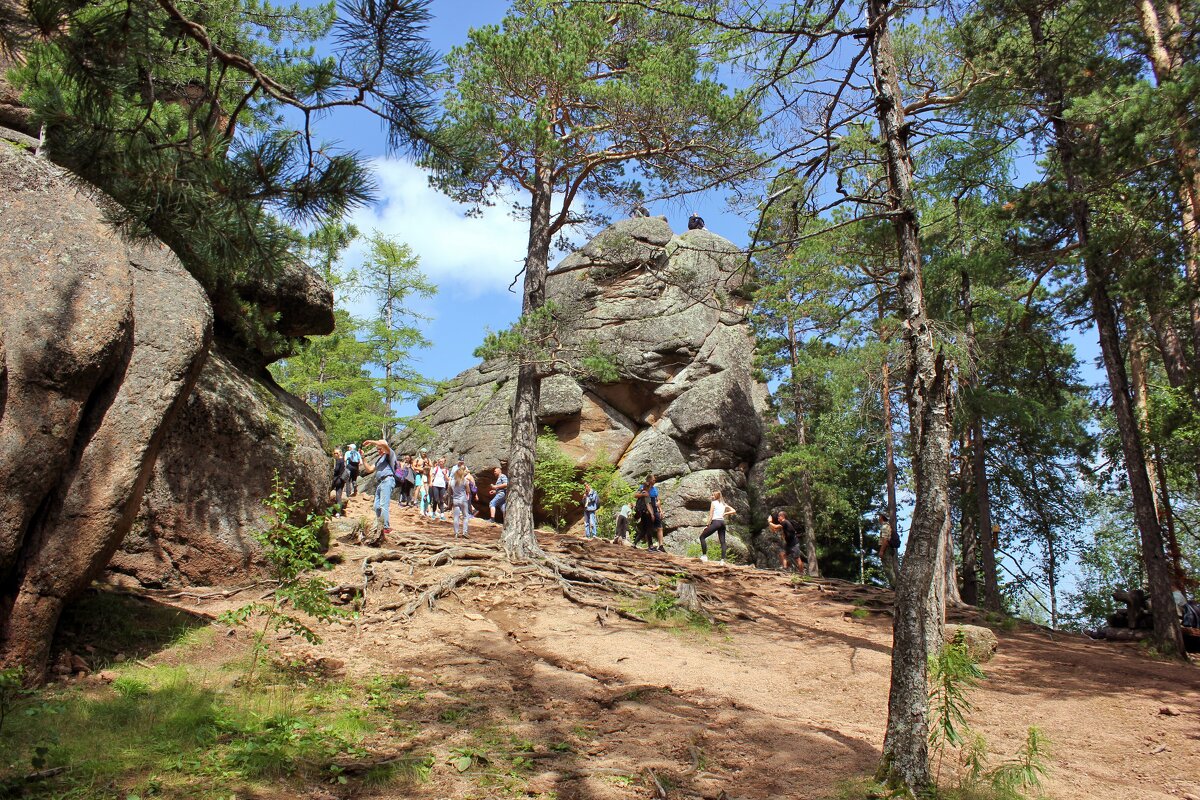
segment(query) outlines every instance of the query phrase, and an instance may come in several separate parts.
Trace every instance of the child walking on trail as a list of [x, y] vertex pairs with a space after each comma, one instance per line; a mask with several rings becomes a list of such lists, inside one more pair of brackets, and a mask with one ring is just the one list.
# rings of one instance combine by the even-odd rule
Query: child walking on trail
[[713, 491], [712, 500], [710, 505], [709, 522], [699, 537], [702, 554], [699, 559], [703, 562], [707, 562], [707, 538], [715, 532], [718, 536], [721, 553], [720, 565], [726, 564], [726, 530], [725, 517], [734, 514], [735, 510], [724, 503], [720, 491]]

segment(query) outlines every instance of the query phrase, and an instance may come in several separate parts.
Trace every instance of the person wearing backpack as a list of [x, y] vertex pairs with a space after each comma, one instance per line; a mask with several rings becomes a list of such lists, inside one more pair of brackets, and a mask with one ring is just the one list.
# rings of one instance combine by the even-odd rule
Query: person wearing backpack
[[640, 485], [635, 495], [634, 517], [637, 527], [632, 546], [636, 549], [640, 541], [645, 540], [648, 551], [656, 551], [653, 545], [654, 517], [650, 505], [649, 493], [652, 486], [649, 478]]
[[689, 217], [687, 225], [689, 230], [699, 230], [705, 228], [705, 222], [702, 217], [699, 216], [697, 212], [693, 211]]
[[589, 539], [597, 537], [597, 513], [599, 506], [599, 495], [589, 482], [585, 482], [583, 503], [584, 511], [585, 538]]
[[361, 456], [357, 449], [356, 444], [350, 442], [345, 456], [345, 460], [349, 471], [347, 496], [355, 496], [357, 493], [356, 483], [362, 463]]

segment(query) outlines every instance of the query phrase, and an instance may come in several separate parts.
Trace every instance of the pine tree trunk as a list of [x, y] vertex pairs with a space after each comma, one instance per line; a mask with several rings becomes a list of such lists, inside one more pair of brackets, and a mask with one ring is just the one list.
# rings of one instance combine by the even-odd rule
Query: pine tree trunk
[[[808, 469], [801, 469], [799, 479], [799, 494], [802, 516], [802, 526], [806, 561], [805, 575], [817, 578], [820, 574], [815, 543], [816, 534], [815, 515], [812, 498], [811, 477]], [[791, 365], [791, 376], [797, 444], [802, 449], [807, 448], [806, 418], [805, 406], [797, 375], [798, 359], [797, 345], [793, 322], [789, 317], [788, 322], [789, 349]]]
[[[1200, 366], [1200, 226], [1200, 161], [1195, 148], [1187, 140], [1187, 132], [1193, 128], [1193, 122], [1185, 114], [1176, 111], [1171, 142], [1177, 166], [1181, 176], [1179, 188], [1180, 210], [1185, 256], [1186, 277], [1192, 294], [1189, 304], [1192, 330], [1193, 357]], [[1180, 12], [1177, 4], [1171, 0], [1166, 3], [1169, 29], [1164, 32], [1153, 0], [1137, 0], [1139, 21], [1146, 41], [1146, 56], [1151, 65], [1157, 85], [1175, 80], [1183, 61], [1179, 50]]]
[[[885, 450], [886, 470], [887, 514], [894, 539], [898, 539], [896, 481], [897, 476], [894, 454], [894, 437], [891, 398], [890, 368], [886, 353], [881, 368], [881, 401]], [[891, 545], [881, 553], [881, 560], [889, 585], [896, 588], [899, 578], [899, 560], [897, 548]], [[881, 324], [884, 317], [882, 290], [879, 301], [879, 317]]]
[[974, 487], [973, 466], [970, 456], [969, 434], [965, 430], [960, 438], [960, 522], [962, 565], [962, 584], [961, 597], [964, 603], [974, 606], [979, 605], [978, 566], [977, 561], [978, 539], [976, 527], [976, 516], [972, 507]]
[[1090, 240], [1090, 211], [1075, 166], [1076, 155], [1073, 134], [1065, 117], [1066, 99], [1056, 76], [1046, 68], [1046, 43], [1041, 26], [1040, 10], [1031, 9], [1028, 14], [1033, 47], [1042, 69], [1042, 89], [1050, 103], [1048, 114], [1055, 136], [1055, 144], [1069, 197], [1071, 218], [1083, 257], [1086, 289], [1097, 330], [1133, 502], [1134, 514], [1141, 540], [1142, 561], [1146, 571], [1152, 605], [1155, 642], [1161, 652], [1186, 659], [1179, 620], [1171, 593], [1170, 576], [1140, 433], [1134, 411], [1120, 338], [1120, 328], [1115, 307], [1109, 292], [1109, 280], [1103, 254], [1092, 248]]
[[912, 190], [912, 167], [897, 66], [888, 27], [889, 0], [868, 0], [867, 9], [877, 117], [885, 149], [889, 207], [896, 235], [899, 266], [897, 286], [909, 367], [905, 386], [909, 409], [915, 484], [915, 504], [896, 597], [888, 721], [879, 778], [890, 785], [916, 794], [927, 791], [933, 784], [928, 755], [929, 715], [927, 685], [927, 658], [941, 647], [944, 608], [939, 608], [943, 545], [949, 526], [948, 486], [950, 455], [949, 378], [943, 357], [937, 350], [925, 303], [917, 212]]
[[[509, 484], [502, 542], [509, 560], [524, 560], [541, 553], [536, 539], [533, 509], [534, 493], [533, 478], [538, 430], [537, 416], [540, 399], [541, 373], [537, 364], [522, 364], [519, 368], [513, 409], [508, 477]], [[544, 306], [550, 242], [550, 206], [553, 199], [549, 168], [539, 164], [535, 178], [535, 189], [532, 193], [531, 212], [523, 288], [522, 315], [529, 314]]]

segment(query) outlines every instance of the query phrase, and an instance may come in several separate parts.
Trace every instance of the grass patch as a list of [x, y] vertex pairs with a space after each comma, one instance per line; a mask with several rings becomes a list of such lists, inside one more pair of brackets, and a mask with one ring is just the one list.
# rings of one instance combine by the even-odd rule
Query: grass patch
[[650, 625], [675, 630], [707, 634], [721, 630], [723, 626], [716, 624], [701, 614], [696, 613], [680, 605], [676, 590], [679, 581], [687, 576], [683, 574], [677, 574], [668, 578], [660, 579], [659, 586], [653, 593], [645, 595], [623, 605], [622, 610], [638, 617]]
[[208, 620], [148, 599], [100, 588], [92, 588], [64, 611], [54, 643], [54, 650], [65, 649], [84, 656], [94, 671], [114, 665], [118, 654], [128, 660], [144, 658], [167, 647], [195, 648], [211, 642], [214, 635]]
[[[270, 675], [278, 684], [241, 687], [238, 670], [205, 670], [195, 667], [122, 665], [111, 685], [88, 683], [36, 692], [19, 699], [0, 736], [0, 796], [100, 800], [126, 800], [129, 796], [206, 800], [275, 792], [279, 785], [298, 787], [323, 784], [378, 785], [425, 780], [433, 766], [433, 757], [416, 754], [410, 759], [377, 766], [367, 743], [376, 732], [390, 730], [398, 709], [414, 694], [404, 676], [377, 678], [367, 685], [329, 681], [275, 664]], [[36, 770], [63, 769], [47, 780], [25, 783], [24, 778]], [[187, 640], [178, 646], [184, 650], [195, 645]]]
[[869, 609], [862, 607], [857, 607], [849, 612], [849, 616], [853, 619], [858, 620], [862, 620], [867, 619], [870, 615]]

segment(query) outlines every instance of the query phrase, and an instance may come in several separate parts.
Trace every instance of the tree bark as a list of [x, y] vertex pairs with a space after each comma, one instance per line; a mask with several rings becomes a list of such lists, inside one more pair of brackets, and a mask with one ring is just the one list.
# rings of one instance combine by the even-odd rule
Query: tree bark
[[[894, 539], [898, 540], [896, 483], [897, 475], [894, 453], [894, 438], [891, 399], [890, 367], [886, 353], [881, 368], [881, 403], [883, 418], [886, 470], [887, 516]], [[898, 551], [895, 546], [890, 546], [881, 552], [881, 560], [889, 585], [895, 588], [899, 580], [899, 560]], [[879, 319], [881, 323], [884, 317], [884, 308], [881, 290], [878, 306]]]
[[[522, 364], [518, 370], [512, 420], [509, 465], [509, 484], [502, 542], [509, 560], [526, 560], [541, 553], [536, 539], [533, 510], [534, 490], [533, 482], [537, 435], [537, 416], [540, 399], [541, 372], [536, 364]], [[544, 306], [550, 242], [550, 208], [552, 200], [552, 187], [549, 167], [540, 162], [535, 173], [523, 289], [522, 315], [528, 315]]]
[[[1200, 226], [1200, 161], [1195, 148], [1186, 138], [1194, 123], [1178, 108], [1174, 114], [1175, 126], [1171, 136], [1172, 149], [1180, 175], [1179, 196], [1185, 258], [1185, 272], [1190, 291], [1189, 308], [1191, 317], [1193, 357], [1200, 367]], [[1168, 28], [1164, 31], [1153, 0], [1137, 0], [1138, 17], [1145, 38], [1147, 59], [1150, 63], [1158, 85], [1175, 80], [1183, 61], [1180, 49], [1180, 11], [1174, 0], [1166, 0]]]
[[973, 606], [979, 606], [979, 590], [977, 557], [978, 547], [978, 538], [975, 513], [973, 508], [974, 494], [974, 480], [969, 433], [965, 430], [961, 436], [959, 450], [961, 455], [960, 478], [960, 521], [962, 564], [962, 587], [961, 594], [963, 602]]
[[1090, 238], [1090, 211], [1076, 164], [1076, 144], [1073, 132], [1065, 116], [1066, 98], [1052, 66], [1048, 63], [1040, 9], [1030, 9], [1027, 14], [1035, 56], [1039, 66], [1041, 87], [1049, 103], [1046, 113], [1051, 123], [1070, 207], [1070, 214], [1082, 255], [1086, 289], [1097, 330], [1133, 502], [1134, 514], [1140, 534], [1142, 557], [1148, 580], [1153, 612], [1155, 643], [1163, 653], [1186, 658], [1180, 625], [1171, 593], [1170, 574], [1163, 547], [1163, 541], [1140, 433], [1135, 416], [1120, 338], [1119, 320], [1109, 290], [1109, 280], [1103, 254], [1092, 248]]
[[[807, 563], [805, 569], [806, 575], [817, 578], [820, 574], [815, 544], [816, 532], [815, 516], [812, 498], [811, 477], [808, 469], [801, 469], [799, 481], [799, 494], [802, 516], [804, 544]], [[806, 417], [806, 410], [797, 374], [798, 358], [797, 345], [793, 321], [789, 316], [787, 323], [791, 369], [792, 388], [797, 444], [802, 449], [807, 448]]]
[[917, 209], [912, 189], [912, 165], [896, 60], [889, 32], [890, 0], [867, 0], [867, 18], [874, 79], [875, 108], [886, 153], [889, 207], [896, 236], [899, 267], [897, 284], [908, 364], [905, 386], [909, 409], [915, 484], [915, 504], [896, 596], [888, 722], [878, 777], [889, 785], [917, 795], [928, 791], [933, 784], [928, 755], [929, 713], [927, 683], [927, 659], [942, 645], [941, 571], [942, 545], [949, 528], [948, 482], [950, 430], [947, 369], [942, 354], [937, 350], [925, 303]]

